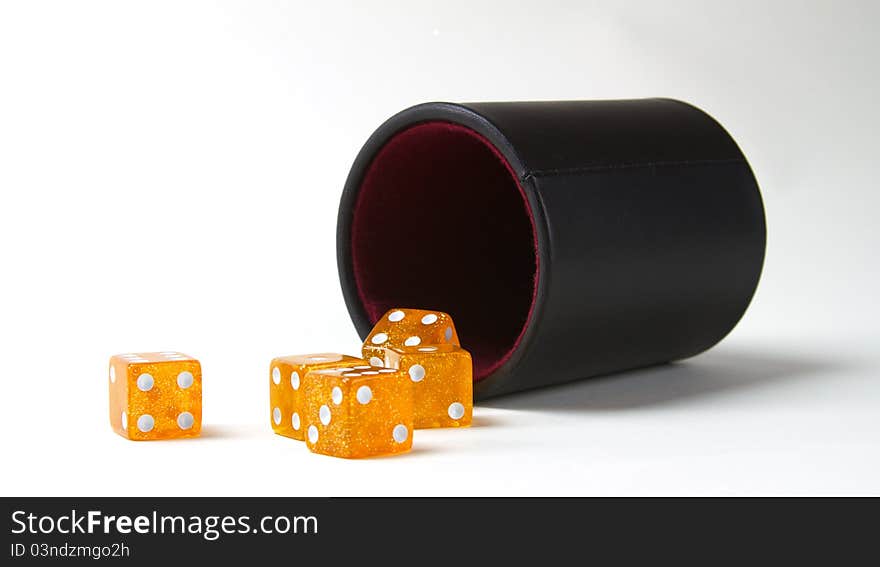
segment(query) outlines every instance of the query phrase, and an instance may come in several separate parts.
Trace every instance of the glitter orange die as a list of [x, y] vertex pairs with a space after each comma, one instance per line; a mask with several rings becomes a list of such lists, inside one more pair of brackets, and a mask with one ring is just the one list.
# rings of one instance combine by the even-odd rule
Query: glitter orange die
[[199, 361], [187, 355], [174, 351], [124, 354], [111, 356], [109, 366], [110, 423], [116, 433], [131, 440], [153, 440], [197, 437], [200, 433], [202, 417], [201, 368]]
[[415, 425], [417, 429], [427, 428], [468, 426], [472, 423], [473, 397], [472, 362], [470, 354], [462, 348], [451, 345], [430, 345], [415, 347], [390, 347], [385, 349], [385, 358], [386, 366], [404, 370], [412, 382], [415, 408]]
[[277, 434], [299, 440], [304, 440], [305, 430], [302, 408], [303, 392], [303, 379], [310, 370], [332, 367], [370, 369], [366, 361], [356, 357], [334, 353], [317, 353], [315, 354], [282, 356], [273, 359], [270, 364], [270, 418], [273, 431]]
[[459, 339], [451, 317], [445, 312], [414, 309], [399, 309], [391, 309], [376, 323], [364, 344], [362, 351], [365, 358], [375, 365], [383, 365], [385, 347], [415, 347], [421, 345], [433, 345], [446, 344], [459, 346]]
[[413, 384], [415, 411], [414, 423], [416, 428], [456, 427], [471, 425], [472, 420], [473, 402], [473, 369], [471, 355], [459, 346], [459, 340], [450, 316], [443, 312], [400, 308], [390, 310], [376, 324], [364, 343], [362, 353], [372, 364], [405, 370]]
[[405, 372], [393, 369], [375, 368], [369, 370], [335, 368], [314, 370], [305, 375], [303, 407], [306, 427], [306, 444], [311, 451], [336, 457], [357, 458], [405, 452], [411, 450], [414, 412], [412, 384]]

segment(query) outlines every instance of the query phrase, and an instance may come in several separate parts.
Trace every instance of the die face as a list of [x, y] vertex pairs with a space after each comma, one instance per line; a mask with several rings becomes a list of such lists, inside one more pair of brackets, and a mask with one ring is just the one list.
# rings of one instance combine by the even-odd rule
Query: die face
[[270, 401], [270, 423], [273, 430], [277, 434], [299, 440], [303, 440], [305, 435], [302, 404], [303, 394], [302, 382], [307, 373], [313, 370], [336, 367], [349, 368], [361, 366], [368, 367], [368, 363], [362, 359], [337, 353], [318, 353], [314, 354], [294, 355], [278, 357], [271, 361], [269, 375]]
[[300, 365], [294, 365], [281, 358], [276, 358], [271, 362], [269, 372], [270, 424], [273, 430], [277, 434], [299, 440], [303, 440], [303, 432], [300, 402], [301, 382]]
[[378, 320], [365, 342], [365, 346], [378, 347], [396, 347], [446, 344], [458, 346], [460, 342], [451, 317], [446, 313], [438, 311], [403, 308], [397, 308], [388, 311]]
[[413, 401], [411, 384], [404, 373], [390, 369], [359, 370], [346, 369], [320, 370], [308, 373], [305, 391], [306, 444], [313, 452], [344, 458], [360, 458], [406, 452], [412, 447], [413, 413]]
[[174, 351], [112, 356], [110, 363], [110, 417], [112, 426], [117, 433], [132, 440], [154, 440], [196, 437], [200, 434], [202, 417], [201, 366], [196, 359]]
[[392, 348], [385, 349], [384, 357], [388, 366], [403, 371], [413, 384], [414, 408], [414, 424], [416, 428], [459, 427], [470, 425], [472, 421], [473, 403], [473, 368], [470, 354], [462, 348], [449, 345], [430, 345], [414, 347]]
[[351, 391], [353, 395], [349, 397], [350, 415], [354, 423], [351, 435], [352, 457], [357, 458], [386, 454], [395, 454], [409, 451], [411, 447], [414, 427], [414, 400], [412, 384], [406, 375], [400, 372], [391, 373], [386, 369], [379, 371], [379, 376], [369, 376], [353, 377], [351, 384]]

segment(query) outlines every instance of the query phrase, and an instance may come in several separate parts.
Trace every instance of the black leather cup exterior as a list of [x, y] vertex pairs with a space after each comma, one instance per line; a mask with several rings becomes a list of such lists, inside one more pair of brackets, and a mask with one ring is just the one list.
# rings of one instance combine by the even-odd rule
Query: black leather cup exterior
[[714, 119], [694, 106], [668, 98], [635, 100], [450, 104], [430, 103], [412, 107], [390, 118], [369, 138], [353, 164], [340, 203], [337, 232], [338, 267], [346, 304], [359, 336], [366, 337], [372, 326], [358, 297], [351, 257], [351, 224], [361, 180], [374, 155], [395, 134], [415, 124], [434, 121], [452, 122], [472, 129], [490, 141], [510, 164], [525, 192], [535, 225], [539, 263], [536, 298], [526, 329], [512, 355], [490, 375], [474, 384], [477, 399], [687, 358], [710, 348], [728, 334], [742, 317], [756, 289], [763, 264], [766, 240], [764, 211], [758, 187], [748, 163], [732, 138]]

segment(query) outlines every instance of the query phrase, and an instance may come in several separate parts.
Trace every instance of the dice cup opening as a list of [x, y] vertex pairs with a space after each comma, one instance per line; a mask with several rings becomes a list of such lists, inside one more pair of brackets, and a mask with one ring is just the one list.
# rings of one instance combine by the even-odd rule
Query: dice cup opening
[[523, 337], [535, 303], [538, 277], [537, 236], [530, 206], [515, 171], [503, 154], [486, 138], [470, 128], [445, 121], [427, 121], [396, 132], [374, 154], [362, 174], [353, 207], [350, 234], [350, 254], [353, 281], [357, 296], [371, 326], [391, 307], [431, 308], [451, 313], [463, 345], [473, 356], [475, 382], [483, 379], [509, 359]]

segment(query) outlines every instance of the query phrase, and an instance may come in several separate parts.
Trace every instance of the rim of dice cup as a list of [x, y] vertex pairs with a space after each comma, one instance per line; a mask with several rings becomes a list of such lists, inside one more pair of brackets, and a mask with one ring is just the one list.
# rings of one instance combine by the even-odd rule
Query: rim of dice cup
[[357, 155], [343, 189], [337, 224], [337, 261], [346, 306], [362, 340], [387, 309], [407, 307], [445, 311], [453, 317], [463, 347], [473, 355], [475, 396], [482, 398], [690, 357], [715, 345], [737, 324], [754, 295], [763, 264], [766, 231], [760, 191], [746, 159], [724, 128], [703, 110], [671, 98], [610, 101], [567, 101], [536, 103], [427, 103], [404, 110], [380, 125]]

